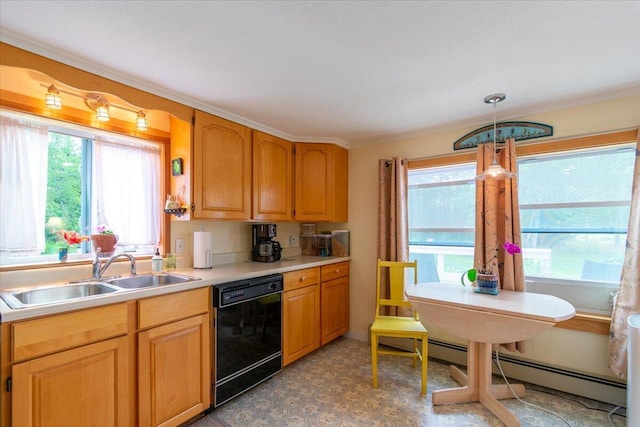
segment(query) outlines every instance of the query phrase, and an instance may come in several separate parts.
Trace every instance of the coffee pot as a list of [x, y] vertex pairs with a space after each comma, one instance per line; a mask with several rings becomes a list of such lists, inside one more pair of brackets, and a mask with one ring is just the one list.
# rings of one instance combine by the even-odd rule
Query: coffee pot
[[272, 240], [272, 238], [276, 236], [276, 224], [252, 224], [252, 260], [260, 262], [274, 262], [280, 260], [282, 248], [279, 242]]

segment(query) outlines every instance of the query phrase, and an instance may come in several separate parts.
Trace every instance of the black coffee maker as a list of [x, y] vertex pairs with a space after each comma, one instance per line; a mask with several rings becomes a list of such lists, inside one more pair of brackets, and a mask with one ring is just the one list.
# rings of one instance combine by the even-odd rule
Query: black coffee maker
[[278, 242], [271, 239], [276, 236], [276, 224], [252, 224], [252, 260], [260, 262], [274, 262], [281, 259], [281, 254], [282, 248]]

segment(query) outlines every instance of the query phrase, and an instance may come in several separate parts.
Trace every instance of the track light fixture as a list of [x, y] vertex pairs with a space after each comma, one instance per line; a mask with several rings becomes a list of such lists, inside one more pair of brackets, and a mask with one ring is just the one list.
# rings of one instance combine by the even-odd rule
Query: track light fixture
[[50, 109], [54, 109], [58, 110], [62, 108], [62, 101], [60, 95], [62, 93], [84, 99], [85, 103], [89, 109], [95, 112], [97, 121], [108, 122], [110, 119], [110, 108], [115, 108], [131, 112], [136, 114], [135, 122], [137, 131], [148, 131], [148, 121], [145, 113], [141, 110], [135, 110], [125, 107], [109, 103], [105, 96], [95, 93], [89, 93], [84, 95], [57, 89], [53, 84], [48, 86], [41, 84], [42, 87], [47, 87], [47, 92], [45, 96], [45, 106]]

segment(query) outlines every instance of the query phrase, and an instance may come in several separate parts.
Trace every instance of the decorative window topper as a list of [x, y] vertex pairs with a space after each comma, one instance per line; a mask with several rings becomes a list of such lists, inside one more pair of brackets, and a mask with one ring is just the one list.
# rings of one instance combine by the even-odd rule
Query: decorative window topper
[[[513, 138], [517, 141], [545, 137], [553, 135], [553, 127], [549, 125], [531, 122], [514, 121], [512, 122], [501, 122], [496, 124], [496, 143], [502, 143], [509, 138]], [[468, 133], [453, 143], [453, 150], [458, 150], [477, 147], [480, 144], [489, 143], [493, 143], [493, 123], [477, 129]]]

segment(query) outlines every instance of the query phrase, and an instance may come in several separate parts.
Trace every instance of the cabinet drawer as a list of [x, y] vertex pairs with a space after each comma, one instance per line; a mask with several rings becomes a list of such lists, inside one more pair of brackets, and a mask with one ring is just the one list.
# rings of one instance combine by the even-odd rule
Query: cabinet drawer
[[349, 262], [347, 261], [323, 266], [321, 268], [321, 281], [324, 282], [332, 280], [341, 277], [349, 277]]
[[316, 284], [319, 284], [320, 274], [320, 268], [318, 267], [284, 273], [284, 292], [297, 289]]
[[211, 287], [204, 287], [198, 289], [155, 297], [144, 299], [138, 301], [138, 327], [142, 329], [209, 312], [210, 307], [212, 304], [209, 291]]
[[128, 330], [127, 303], [119, 304], [68, 313], [16, 323], [12, 325], [13, 350], [12, 357], [14, 362], [28, 359], [100, 341], [109, 338], [127, 334]]

